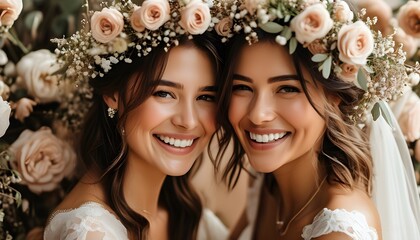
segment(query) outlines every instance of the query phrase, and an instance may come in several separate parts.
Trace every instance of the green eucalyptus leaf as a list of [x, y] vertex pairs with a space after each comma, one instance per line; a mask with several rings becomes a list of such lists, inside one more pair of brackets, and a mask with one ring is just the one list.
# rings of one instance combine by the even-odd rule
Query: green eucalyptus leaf
[[379, 101], [378, 104], [379, 102], [379, 107], [381, 110], [382, 115], [388, 124], [389, 125], [393, 128], [391, 120], [391, 115], [389, 111], [389, 108], [387, 107], [385, 102], [383, 101]]
[[324, 61], [323, 65], [322, 74], [325, 79], [327, 79], [329, 76], [331, 72], [332, 60], [332, 56], [328, 56], [328, 58]]
[[371, 74], [374, 73], [373, 69], [370, 67], [366, 65], [363, 66], [363, 67], [367, 72]]
[[63, 13], [68, 13], [68, 14], [76, 12], [80, 10], [82, 5], [83, 5], [84, 1], [82, 0], [61, 0], [57, 1], [60, 8]]
[[294, 37], [290, 39], [289, 44], [289, 53], [292, 54], [294, 53], [297, 47], [297, 42], [296, 37], [295, 39]]
[[292, 32], [290, 28], [286, 26], [285, 26], [281, 33], [281, 35], [287, 39], [288, 41], [292, 36]]
[[328, 56], [328, 54], [314, 54], [316, 55], [312, 56], [311, 60], [314, 62], [322, 62], [326, 60]]
[[375, 122], [378, 119], [381, 114], [380, 113], [380, 107], [379, 103], [375, 103], [371, 111], [373, 119]]
[[43, 19], [43, 13], [40, 11], [32, 11], [26, 15], [24, 22], [25, 24], [25, 28], [29, 30], [34, 30], [35, 32]]
[[266, 32], [271, 33], [278, 33], [282, 31], [283, 30], [283, 26], [277, 23], [273, 22], [268, 22], [264, 24], [259, 26], [260, 28]]
[[368, 90], [367, 83], [368, 83], [365, 73], [362, 69], [361, 67], [358, 71], [357, 76], [357, 81], [359, 85], [360, 88], [366, 91]]

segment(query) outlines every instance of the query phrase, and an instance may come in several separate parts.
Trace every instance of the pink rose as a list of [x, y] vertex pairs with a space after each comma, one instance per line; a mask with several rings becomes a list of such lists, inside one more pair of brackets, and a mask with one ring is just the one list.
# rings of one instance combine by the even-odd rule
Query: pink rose
[[255, 11], [258, 7], [259, 6], [264, 6], [267, 2], [267, 0], [245, 0], [244, 3], [245, 7], [250, 14], [253, 15]]
[[339, 30], [338, 37], [338, 42], [339, 58], [342, 62], [347, 63], [353, 65], [362, 65], [366, 64], [367, 58], [373, 51], [374, 44], [374, 40], [371, 32], [368, 26], [366, 26], [364, 22], [360, 21], [347, 25], [345, 25]]
[[22, 183], [27, 185], [32, 192], [39, 194], [46, 191], [52, 191], [57, 187], [64, 177], [70, 177], [73, 173], [76, 162], [76, 155], [71, 147], [66, 143], [56, 137], [49, 128], [44, 127], [35, 132], [28, 130], [23, 131], [17, 140], [10, 146], [10, 150], [14, 153], [15, 158], [13, 163], [14, 167], [20, 174], [22, 178]]
[[407, 3], [400, 8], [397, 18], [398, 20], [399, 27], [401, 27], [407, 34], [411, 35], [416, 38], [420, 38], [420, 2], [418, 1], [408, 1]]
[[7, 129], [9, 126], [9, 119], [11, 111], [11, 108], [8, 102], [4, 101], [3, 100], [1, 96], [0, 97], [0, 137], [2, 137], [5, 133]]
[[180, 25], [184, 30], [193, 35], [200, 34], [204, 33], [208, 28], [211, 22], [211, 18], [209, 6], [200, 0], [191, 0], [181, 11], [181, 16]]
[[0, 0], [0, 26], [8, 26], [8, 27], [12, 26], [14, 22], [18, 17], [20, 14], [22, 10], [23, 6], [22, 0]]
[[[166, 22], [170, 19], [170, 6], [168, 0], [146, 0], [139, 9], [135, 10], [135, 11], [131, 17], [132, 27], [133, 25], [133, 21], [137, 22], [137, 26], [142, 26], [152, 31], [156, 30], [160, 27]], [[141, 27], [138, 28], [141, 30]]]
[[231, 32], [231, 29], [233, 25], [233, 24], [232, 20], [228, 17], [221, 19], [217, 24], [216, 23], [215, 29], [218, 35], [227, 37]]
[[347, 23], [345, 22], [350, 22], [353, 20], [354, 14], [350, 9], [347, 3], [343, 1], [337, 1], [337, 2], [334, 6], [334, 18], [340, 22]]
[[376, 24], [372, 26], [373, 29], [378, 30], [385, 34], [389, 34], [392, 33], [392, 29], [390, 26], [390, 19], [391, 21], [393, 15], [392, 10], [388, 3], [383, 0], [367, 0], [363, 1], [357, 1], [358, 7], [361, 8], [365, 8], [366, 10], [366, 15], [363, 17], [370, 17], [371, 19], [376, 16], [378, 20]]
[[396, 31], [395, 35], [393, 36], [395, 43], [396, 41], [396, 46], [400, 46], [398, 45], [401, 44], [403, 45], [403, 49], [406, 53], [407, 58], [412, 58], [417, 51], [417, 49], [418, 45], [415, 38], [414, 39], [411, 35], [407, 35], [401, 28], [397, 28]]
[[20, 100], [15, 103], [15, 112], [14, 117], [20, 121], [20, 122], [24, 122], [24, 119], [30, 115], [33, 111], [33, 106], [36, 106], [37, 104], [36, 102], [30, 99], [26, 98], [21, 98]]
[[112, 8], [104, 8], [99, 12], [95, 12], [91, 18], [91, 29], [93, 38], [97, 40], [98, 42], [105, 43], [109, 42], [118, 36], [122, 32], [124, 25], [123, 15], [117, 10]]
[[315, 4], [308, 7], [298, 15], [292, 19], [290, 26], [292, 30], [296, 35], [296, 39], [302, 44], [309, 43], [317, 39], [323, 38], [330, 31], [333, 26], [333, 21], [325, 7], [321, 4]]
[[145, 30], [145, 26], [143, 24], [140, 19], [141, 12], [140, 10], [141, 8], [135, 4], [133, 12], [130, 18], [131, 27], [136, 31], [138, 32], [142, 32]]
[[308, 44], [306, 44], [303, 46], [308, 48], [308, 49], [313, 55], [318, 54], [327, 53], [327, 49], [323, 43], [322, 40], [318, 39], [317, 39]]
[[357, 66], [345, 63], [344, 63], [340, 65], [341, 70], [337, 75], [338, 77], [344, 81], [351, 83], [354, 83], [357, 79], [357, 75], [359, 68]]

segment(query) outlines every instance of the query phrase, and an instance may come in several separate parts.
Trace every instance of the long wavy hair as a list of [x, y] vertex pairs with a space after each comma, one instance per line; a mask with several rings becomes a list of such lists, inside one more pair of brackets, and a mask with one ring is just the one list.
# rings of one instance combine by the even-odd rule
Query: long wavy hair
[[[368, 142], [366, 134], [348, 118], [361, 98], [363, 92], [351, 83], [340, 80], [333, 72], [327, 80], [323, 77], [316, 64], [311, 59], [312, 55], [308, 49], [299, 44], [296, 51], [291, 55], [300, 83], [307, 98], [311, 105], [326, 122], [326, 130], [322, 139], [322, 144], [317, 163], [327, 171], [328, 181], [336, 182], [351, 188], [362, 183], [367, 194], [371, 194], [372, 176], [372, 161]], [[213, 161], [216, 169], [220, 171], [222, 159], [228, 157], [228, 162], [223, 172], [222, 177], [231, 189], [235, 186], [244, 167], [244, 160], [245, 152], [228, 119], [228, 113], [232, 91], [233, 74], [238, 62], [237, 56], [248, 43], [243, 35], [237, 35], [230, 40], [226, 61], [226, 65], [222, 74], [223, 79], [217, 108], [217, 120], [223, 130], [212, 136], [220, 142], [219, 151], [215, 154], [209, 151], [210, 157]], [[325, 93], [322, 111], [316, 108], [308, 92], [302, 69], [308, 70], [316, 87]], [[273, 35], [262, 31], [258, 31], [259, 42], [267, 41], [276, 44]], [[340, 99], [339, 105], [327, 101], [327, 96], [333, 96]], [[227, 148], [232, 144], [232, 149]]]
[[[122, 130], [127, 118], [128, 113], [141, 104], [150, 97], [156, 86], [155, 82], [161, 78], [166, 66], [169, 55], [162, 46], [156, 48], [146, 56], [134, 58], [132, 63], [128, 64], [122, 61], [112, 67], [111, 71], [101, 78], [90, 79], [90, 83], [94, 90], [93, 105], [86, 117], [80, 143], [80, 153], [86, 169], [97, 169], [101, 175], [100, 183], [105, 191], [106, 201], [127, 229], [130, 235], [138, 239], [146, 239], [149, 226], [147, 219], [133, 210], [127, 203], [124, 197], [122, 184], [127, 162], [127, 145], [123, 136]], [[189, 181], [192, 169], [187, 174], [180, 176], [166, 176], [159, 197], [159, 204], [167, 210], [169, 217], [168, 224], [169, 238], [176, 240], [195, 239], [202, 210], [202, 206], [199, 197], [190, 184]], [[220, 62], [218, 43], [214, 34], [207, 33], [202, 35], [198, 35], [191, 39], [181, 39], [179, 45], [197, 48], [206, 53], [212, 64], [215, 77], [219, 76]], [[107, 116], [107, 106], [103, 100], [103, 95], [112, 95], [116, 90], [119, 94], [119, 100], [124, 111], [112, 119]]]

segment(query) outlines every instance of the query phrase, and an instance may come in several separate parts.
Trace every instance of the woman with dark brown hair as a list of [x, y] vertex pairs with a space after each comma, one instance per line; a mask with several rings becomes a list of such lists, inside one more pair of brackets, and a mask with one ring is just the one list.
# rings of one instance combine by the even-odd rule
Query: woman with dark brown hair
[[[391, 228], [397, 235], [383, 235], [383, 222], [396, 221], [389, 215], [380, 215], [376, 192], [379, 188], [374, 182], [374, 169], [368, 132], [377, 136], [375, 126], [380, 126], [381, 130], [390, 131], [387, 122], [390, 118], [384, 101], [391, 99], [406, 82], [407, 71], [405, 67], [397, 68], [391, 64], [404, 60], [404, 54], [399, 50], [389, 49], [392, 44], [391, 40], [371, 31], [368, 23], [356, 19], [346, 2], [342, 1], [278, 1], [260, 2], [254, 6], [248, 1], [243, 5], [235, 2], [231, 8], [240, 11], [232, 20], [232, 29], [239, 32], [228, 43], [227, 64], [223, 76], [224, 82], [218, 107], [218, 119], [224, 130], [218, 137], [222, 148], [215, 157], [217, 167], [226, 154], [228, 145], [234, 149], [223, 175], [232, 188], [244, 168], [256, 176], [249, 193], [247, 210], [231, 234], [231, 239], [315, 239], [319, 240], [338, 239], [418, 239], [417, 213], [404, 210], [408, 220], [406, 226], [400, 226], [394, 222]], [[414, 195], [412, 205], [418, 205], [418, 195]], [[406, 185], [395, 191], [404, 195]], [[398, 204], [410, 206], [410, 202], [406, 199]], [[391, 67], [396, 71], [384, 71]], [[372, 121], [370, 114], [371, 109], [374, 116]], [[398, 164], [399, 159], [390, 159]], [[399, 207], [393, 206], [398, 213]]]
[[[189, 183], [191, 169], [206, 147], [216, 128], [216, 93], [220, 62], [218, 45], [221, 40], [208, 30], [211, 19], [209, 6], [200, 0], [186, 5], [164, 0], [147, 0], [140, 7], [128, 1], [122, 1], [93, 14], [90, 20], [91, 28], [89, 32], [81, 31], [67, 40], [59, 41], [58, 57], [68, 66], [66, 77], [73, 77], [79, 84], [75, 94], [84, 94], [91, 89], [80, 80], [89, 75], [93, 97], [91, 106], [84, 122], [80, 144], [81, 158], [85, 164], [86, 172], [78, 183], [51, 216], [44, 235], [45, 239], [210, 239], [225, 237], [226, 230], [219, 220], [207, 210], [203, 209], [200, 199]], [[203, 14], [200, 24], [188, 26], [188, 17], [194, 16], [195, 7]], [[176, 12], [182, 18], [172, 18]], [[149, 16], [149, 10], [156, 13]]]

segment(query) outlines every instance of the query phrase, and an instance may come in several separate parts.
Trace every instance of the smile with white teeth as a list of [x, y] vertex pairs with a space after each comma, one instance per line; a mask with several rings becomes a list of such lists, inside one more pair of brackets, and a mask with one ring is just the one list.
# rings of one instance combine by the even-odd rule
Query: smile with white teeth
[[287, 133], [288, 132], [279, 133], [261, 134], [257, 134], [250, 132], [249, 131], [250, 138], [254, 141], [260, 143], [264, 143], [273, 142], [284, 137]]
[[184, 148], [189, 147], [193, 144], [194, 140], [195, 139], [177, 139], [165, 136], [160, 135], [156, 135], [161, 141], [172, 146], [179, 148]]

